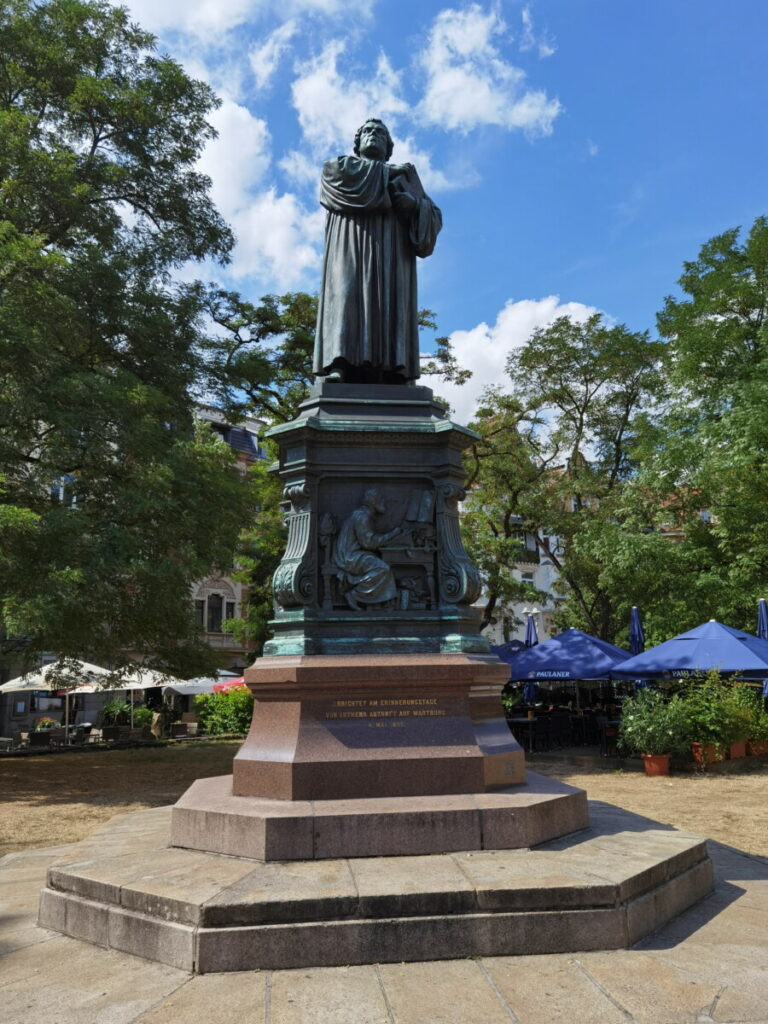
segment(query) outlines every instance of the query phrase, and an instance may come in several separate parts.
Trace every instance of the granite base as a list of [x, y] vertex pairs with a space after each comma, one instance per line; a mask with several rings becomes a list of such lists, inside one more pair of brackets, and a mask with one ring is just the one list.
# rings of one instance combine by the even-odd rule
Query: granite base
[[136, 812], [108, 825], [49, 869], [46, 888], [41, 893], [39, 925], [81, 940], [197, 973], [314, 967], [506, 955], [573, 952], [627, 948], [708, 894], [713, 887], [712, 868], [703, 839], [649, 822], [642, 828], [637, 817], [612, 807], [603, 815], [599, 807], [588, 829], [530, 849], [462, 851], [427, 855], [262, 863], [246, 858], [168, 848], [169, 818], [156, 811]]
[[174, 846], [265, 861], [314, 860], [354, 857], [418, 855], [463, 850], [527, 848], [588, 826], [587, 802], [584, 790], [529, 772], [525, 783], [498, 792], [349, 800], [285, 801], [233, 795], [231, 775], [197, 780], [172, 808], [171, 842]]

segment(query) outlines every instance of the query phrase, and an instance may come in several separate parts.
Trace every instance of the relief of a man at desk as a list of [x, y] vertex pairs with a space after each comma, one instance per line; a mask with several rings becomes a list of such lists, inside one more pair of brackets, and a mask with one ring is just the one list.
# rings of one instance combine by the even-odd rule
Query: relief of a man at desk
[[[396, 579], [393, 564], [399, 561], [417, 567], [433, 560], [434, 544], [434, 529], [432, 523], [433, 503], [429, 492], [420, 492], [415, 501], [411, 501], [403, 524], [385, 532], [376, 532], [376, 519], [386, 513], [385, 497], [376, 487], [365, 490], [361, 504], [342, 523], [335, 541], [332, 560], [345, 602], [352, 610], [361, 610], [361, 605], [383, 605], [397, 601], [401, 607], [408, 607], [410, 595], [421, 590], [418, 572]], [[434, 588], [434, 573], [427, 566], [428, 596], [432, 599]]]

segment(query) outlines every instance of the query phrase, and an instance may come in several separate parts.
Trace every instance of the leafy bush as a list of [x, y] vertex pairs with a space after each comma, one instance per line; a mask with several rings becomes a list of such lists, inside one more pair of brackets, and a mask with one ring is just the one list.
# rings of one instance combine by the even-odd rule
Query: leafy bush
[[102, 708], [101, 715], [103, 724], [108, 725], [123, 725], [130, 723], [130, 713], [131, 709], [130, 704], [126, 701], [115, 698], [105, 702]]
[[245, 733], [249, 730], [253, 709], [253, 697], [247, 686], [239, 686], [222, 693], [200, 695], [195, 698], [195, 712], [200, 718], [204, 731], [212, 734], [231, 733]]
[[754, 736], [754, 731], [760, 721], [762, 710], [760, 698], [751, 688], [742, 684], [723, 680], [715, 669], [705, 674], [692, 679], [683, 698], [686, 715], [689, 741], [723, 747]]
[[151, 725], [153, 717], [153, 709], [143, 705], [134, 709], [133, 718], [134, 725], [137, 726]]
[[621, 745], [640, 754], [670, 754], [686, 748], [688, 744], [687, 721], [683, 700], [677, 695], [668, 700], [660, 692], [644, 689], [624, 702], [619, 732]]

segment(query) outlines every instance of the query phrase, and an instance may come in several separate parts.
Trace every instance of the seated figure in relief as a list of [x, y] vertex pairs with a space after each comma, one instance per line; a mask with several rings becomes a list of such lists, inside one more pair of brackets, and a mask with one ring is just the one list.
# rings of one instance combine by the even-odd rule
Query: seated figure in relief
[[336, 539], [334, 555], [334, 563], [338, 571], [346, 603], [353, 609], [360, 610], [360, 604], [381, 604], [395, 599], [397, 592], [392, 568], [378, 556], [377, 551], [389, 543], [403, 532], [400, 526], [384, 533], [375, 533], [374, 518], [386, 511], [383, 495], [376, 487], [365, 491], [362, 503], [342, 524]]
[[356, 132], [353, 156], [340, 156], [327, 162], [323, 167], [320, 202], [327, 210], [324, 258], [314, 357], [314, 374], [342, 382], [400, 384], [411, 382], [420, 376], [417, 307], [416, 258], [430, 256], [442, 225], [442, 213], [425, 193], [415, 169], [411, 164], [396, 165], [388, 163], [394, 145], [388, 130], [379, 119], [370, 119]]

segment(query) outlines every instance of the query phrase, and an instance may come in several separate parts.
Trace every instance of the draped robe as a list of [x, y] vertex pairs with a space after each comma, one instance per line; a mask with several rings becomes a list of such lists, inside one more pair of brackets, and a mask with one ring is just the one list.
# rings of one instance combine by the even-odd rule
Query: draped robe
[[[425, 194], [415, 170], [397, 174], [387, 163], [356, 156], [341, 156], [327, 162], [323, 169], [320, 201], [327, 211], [323, 270], [314, 358], [314, 373], [325, 376], [336, 367], [348, 366], [399, 375], [409, 381], [420, 376], [417, 311], [416, 258], [431, 255], [442, 224], [441, 212]], [[417, 200], [416, 209], [406, 216], [395, 213], [390, 194], [391, 186], [409, 192]]]

